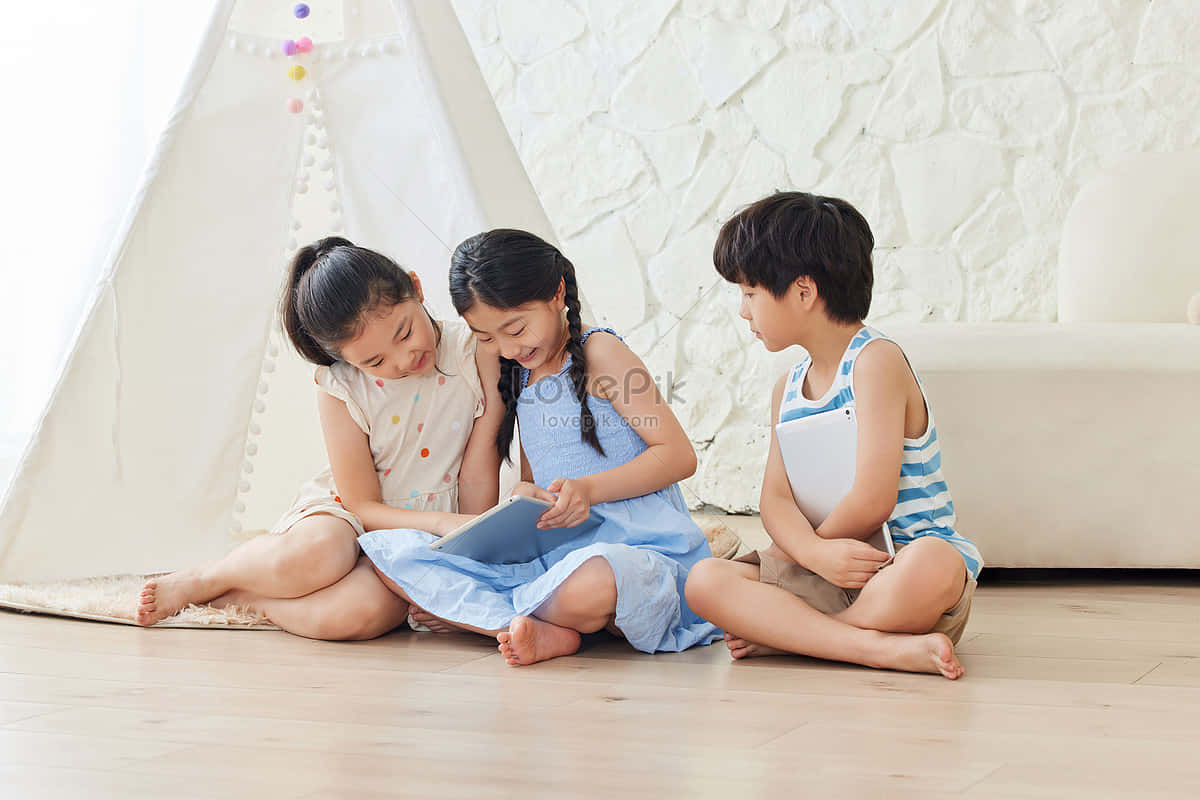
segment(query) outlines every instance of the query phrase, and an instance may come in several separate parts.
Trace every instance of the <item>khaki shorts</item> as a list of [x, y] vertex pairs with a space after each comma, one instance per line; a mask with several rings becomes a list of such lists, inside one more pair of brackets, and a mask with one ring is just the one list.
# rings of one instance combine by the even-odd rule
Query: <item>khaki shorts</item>
[[[760, 566], [760, 582], [777, 586], [800, 598], [813, 608], [827, 615], [835, 614], [848, 608], [858, 597], [861, 589], [845, 589], [836, 586], [815, 573], [797, 564], [771, 556], [764, 551], [753, 551], [734, 560]], [[957, 644], [967, 624], [973, 595], [978, 582], [968, 576], [961, 594], [954, 606], [943, 613], [930, 632], [941, 632]]]

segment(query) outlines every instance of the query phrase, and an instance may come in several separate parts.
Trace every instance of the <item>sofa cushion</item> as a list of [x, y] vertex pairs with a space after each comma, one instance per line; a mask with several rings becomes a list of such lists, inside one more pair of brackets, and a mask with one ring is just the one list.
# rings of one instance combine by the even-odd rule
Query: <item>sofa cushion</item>
[[1058, 313], [1060, 322], [1184, 322], [1188, 300], [1200, 287], [1200, 225], [1196, 224], [1200, 207], [1200, 152], [1170, 154], [1144, 153], [1128, 157], [1083, 186], [1064, 221], [1059, 257], [1058, 286]]

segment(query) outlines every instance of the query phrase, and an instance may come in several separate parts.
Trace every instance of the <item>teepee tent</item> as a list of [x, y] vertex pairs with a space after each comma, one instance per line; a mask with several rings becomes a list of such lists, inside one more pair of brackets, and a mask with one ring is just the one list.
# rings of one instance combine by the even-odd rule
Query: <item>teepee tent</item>
[[[239, 531], [268, 528], [287, 507], [298, 486], [325, 462], [316, 419], [311, 367], [300, 362], [280, 335], [275, 308], [286, 265], [299, 243], [335, 232], [388, 254], [421, 275], [434, 316], [452, 315], [445, 285], [449, 251], [460, 239], [491, 226], [523, 227], [551, 239], [550, 227], [509, 140], [449, 2], [311, 0], [311, 15], [302, 19], [282, 0], [226, 0], [217, 4], [188, 77], [116, 240], [52, 393], [0, 503], [0, 582], [26, 582], [173, 569], [227, 552]], [[281, 52], [281, 40], [307, 38], [294, 56]]]

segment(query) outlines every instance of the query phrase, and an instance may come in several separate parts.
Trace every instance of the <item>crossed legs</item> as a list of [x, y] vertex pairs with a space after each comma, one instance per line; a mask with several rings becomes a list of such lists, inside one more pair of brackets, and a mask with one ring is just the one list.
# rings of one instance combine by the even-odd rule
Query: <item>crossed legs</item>
[[224, 558], [150, 580], [142, 588], [136, 613], [137, 623], [149, 626], [172, 615], [191, 603], [212, 603], [219, 607], [237, 604], [260, 612], [287, 631], [310, 638], [333, 639], [373, 638], [395, 627], [405, 618], [408, 609], [379, 582], [369, 564], [359, 557], [355, 529], [346, 521], [325, 513], [300, 519], [286, 533], [262, 535], [239, 546]]
[[759, 582], [759, 569], [756, 565], [709, 559], [693, 568], [686, 586], [687, 601], [694, 611], [727, 631], [726, 641], [734, 658], [785, 652], [904, 671], [935, 672], [953, 680], [963, 674], [951, 641], [942, 633], [929, 633], [942, 613], [957, 603], [966, 579], [965, 564], [952, 545], [929, 536], [901, 549], [893, 564], [869, 580], [853, 605], [838, 614], [824, 615], [784, 589]]

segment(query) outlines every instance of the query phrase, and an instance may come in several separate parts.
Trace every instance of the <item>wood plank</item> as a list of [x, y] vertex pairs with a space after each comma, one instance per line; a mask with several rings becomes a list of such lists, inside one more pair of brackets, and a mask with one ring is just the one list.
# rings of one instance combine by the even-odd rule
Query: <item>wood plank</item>
[[969, 641], [961, 642], [957, 649], [959, 656], [1004, 656], [1020, 658], [1047, 658], [1099, 659], [1110, 661], [1146, 661], [1153, 662], [1172, 657], [1200, 657], [1200, 640], [1163, 642], [1097, 638], [1079, 636], [1065, 637], [1028, 634], [986, 634], [973, 635]]
[[0, 726], [64, 708], [60, 705], [36, 702], [26, 702], [25, 695], [17, 695], [21, 700], [0, 700]]
[[1169, 657], [1163, 659], [1161, 664], [1138, 681], [1138, 685], [1151, 686], [1180, 687], [1200, 688], [1200, 658], [1187, 658]]
[[211, 800], [215, 797], [253, 797], [257, 800], [293, 800], [309, 792], [281, 789], [275, 785], [275, 776], [261, 774], [232, 779], [221, 774], [220, 765], [209, 764], [207, 771], [197, 775], [186, 782], [174, 781], [163, 777], [112, 770], [95, 770], [61, 767], [44, 767], [32, 765], [0, 766], [0, 784], [6, 797], [34, 800], [125, 800], [150, 797], [186, 800]]
[[104, 770], [117, 769], [147, 758], [162, 758], [183, 749], [182, 745], [162, 741], [154, 738], [138, 740], [108, 736], [44, 733], [30, 730], [0, 729], [0, 765], [14, 765]]

